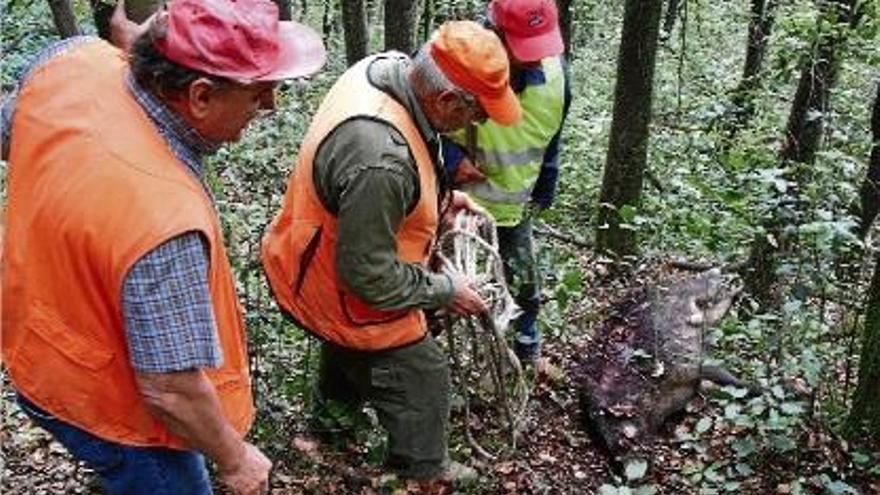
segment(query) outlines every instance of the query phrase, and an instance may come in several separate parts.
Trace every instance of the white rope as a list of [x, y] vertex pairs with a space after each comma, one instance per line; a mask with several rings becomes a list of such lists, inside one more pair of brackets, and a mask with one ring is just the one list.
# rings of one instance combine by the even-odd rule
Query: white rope
[[[506, 420], [509, 437], [508, 445], [511, 451], [516, 448], [516, 434], [528, 400], [528, 392], [521, 363], [511, 348], [507, 345], [506, 332], [510, 324], [521, 312], [510, 293], [505, 281], [503, 264], [498, 247], [497, 231], [491, 218], [463, 211], [455, 217], [452, 227], [439, 236], [435, 255], [441, 261], [443, 270], [456, 277], [461, 277], [470, 282], [489, 308], [487, 315], [465, 320], [466, 324], [474, 326], [477, 330], [470, 333], [470, 345], [457, 346], [455, 342], [458, 333], [467, 338], [462, 328], [448, 328], [450, 351], [465, 401], [465, 432], [471, 444], [480, 455], [490, 458], [496, 457], [474, 440], [471, 428], [470, 405], [470, 388], [480, 389], [479, 381], [486, 378], [485, 372], [474, 374], [474, 367], [486, 366], [491, 377], [495, 395], [494, 402], [502, 411]], [[466, 371], [462, 365], [469, 365]]]

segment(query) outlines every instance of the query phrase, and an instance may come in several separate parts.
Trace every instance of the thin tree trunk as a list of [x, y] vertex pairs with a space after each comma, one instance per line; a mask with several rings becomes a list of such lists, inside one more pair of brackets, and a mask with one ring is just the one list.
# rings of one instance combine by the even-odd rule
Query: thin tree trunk
[[736, 134], [748, 121], [754, 114], [755, 110], [754, 103], [756, 90], [760, 87], [761, 77], [766, 50], [774, 20], [774, 9], [778, 4], [778, 0], [751, 0], [750, 18], [747, 41], [746, 57], [744, 62], [742, 78], [732, 94], [732, 110], [725, 120], [726, 133], [728, 142], [732, 141]]
[[287, 21], [292, 19], [292, 0], [271, 0], [279, 7], [279, 19]]
[[353, 65], [367, 55], [368, 39], [368, 33], [364, 0], [342, 0], [342, 11], [346, 52], [346, 60], [349, 66]]
[[415, 32], [419, 10], [419, 0], [385, 0], [384, 24], [385, 46], [385, 51], [396, 50], [409, 55], [414, 51]]
[[878, 256], [871, 285], [869, 290], [860, 360], [858, 385], [855, 391], [848, 421], [848, 428], [851, 435], [856, 436], [866, 432], [880, 440], [880, 256]]
[[558, 8], [560, 29], [562, 34], [565, 48], [565, 58], [569, 59], [571, 55], [572, 51], [573, 21], [574, 9], [572, 8], [573, 0], [556, 0], [557, 8]]
[[675, 23], [679, 15], [681, 5], [680, 0], [668, 0], [666, 10], [664, 14], [664, 21], [660, 36], [661, 42], [665, 42], [670, 37], [675, 25]]
[[600, 199], [599, 221], [596, 232], [597, 248], [619, 255], [635, 254], [637, 248], [635, 231], [621, 224], [620, 210], [625, 206], [639, 207], [647, 159], [647, 149], [653, 92], [653, 82], [662, 0], [626, 0], [619, 53], [613, 117]]
[[829, 0], [822, 3], [818, 22], [820, 26], [831, 25], [830, 29], [820, 34], [816, 47], [804, 62], [799, 82], [792, 105], [785, 134], [785, 141], [780, 156], [785, 177], [791, 185], [788, 190], [780, 192], [773, 216], [764, 226], [765, 233], [755, 238], [750, 256], [750, 263], [745, 275], [746, 288], [761, 306], [769, 307], [779, 299], [772, 293], [777, 281], [776, 269], [778, 254], [789, 252], [794, 240], [784, 227], [800, 223], [799, 215], [800, 187], [810, 180], [809, 165], [814, 159], [820, 144], [825, 118], [829, 108], [830, 90], [835, 80], [837, 68], [837, 53], [845, 40], [846, 32], [840, 26], [857, 22], [857, 16], [853, 10], [857, 0]]
[[877, 92], [873, 108], [871, 123], [873, 138], [873, 144], [867, 173], [860, 190], [860, 204], [857, 211], [859, 221], [858, 234], [861, 239], [865, 238], [880, 210], [880, 83], [878, 83]]
[[422, 20], [421, 44], [425, 43], [428, 39], [433, 29], [432, 22], [434, 13], [433, 12], [434, 0], [424, 0], [424, 7], [421, 20]]
[[75, 36], [80, 34], [69, 0], [49, 0], [49, 5], [51, 9], [55, 26], [60, 36], [64, 38]]
[[322, 23], [322, 33], [326, 45], [333, 29], [333, 12], [335, 8], [335, 0], [324, 0], [324, 9]]
[[[115, 8], [115, 5], [104, 2], [100, 0], [89, 0], [92, 10], [93, 17], [98, 35], [105, 40], [110, 40], [110, 27], [109, 22]], [[143, 22], [151, 15], [164, 5], [164, 0], [126, 0], [125, 4], [126, 14], [127, 18], [137, 23]]]

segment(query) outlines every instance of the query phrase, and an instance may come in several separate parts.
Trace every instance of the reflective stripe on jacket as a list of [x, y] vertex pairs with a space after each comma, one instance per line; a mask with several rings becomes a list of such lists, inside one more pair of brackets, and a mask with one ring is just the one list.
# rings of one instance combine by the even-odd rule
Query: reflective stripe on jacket
[[367, 78], [368, 66], [377, 57], [369, 57], [345, 72], [325, 97], [306, 134], [280, 212], [269, 227], [262, 243], [262, 261], [275, 297], [281, 307], [306, 329], [320, 338], [348, 348], [371, 351], [400, 347], [424, 338], [426, 328], [424, 314], [419, 309], [377, 310], [345, 287], [337, 273], [336, 262], [337, 219], [321, 202], [313, 181], [313, 162], [320, 145], [338, 125], [353, 118], [369, 118], [384, 121], [399, 131], [405, 138], [418, 168], [420, 193], [418, 202], [405, 219], [397, 234], [397, 254], [402, 261], [423, 263], [427, 261], [438, 221], [437, 180], [434, 164], [419, 131], [406, 109], [389, 95], [373, 86]]
[[[514, 126], [506, 127], [488, 121], [476, 127], [475, 150], [466, 150], [474, 155], [475, 163], [487, 178], [483, 181], [465, 185], [463, 189], [494, 216], [499, 226], [512, 226], [520, 222], [526, 205], [539, 175], [547, 147], [561, 125], [564, 113], [564, 75], [561, 57], [549, 57], [541, 61], [546, 83], [536, 85], [528, 84], [519, 96], [523, 111], [522, 120]], [[468, 142], [463, 131], [452, 135], [453, 140], [467, 149]]]
[[22, 87], [18, 97], [11, 142], [2, 281], [2, 353], [16, 390], [55, 416], [107, 440], [129, 445], [187, 448], [185, 444], [149, 412], [135, 383], [135, 373], [129, 361], [120, 297], [125, 276], [136, 261], [167, 240], [187, 231], [200, 231], [208, 242], [210, 259], [209, 284], [224, 364], [219, 368], [204, 371], [215, 386], [224, 415], [243, 436], [254, 418], [243, 322], [214, 206], [197, 180], [178, 161], [126, 87], [127, 65], [122, 52], [97, 39], [57, 56], [40, 66]]

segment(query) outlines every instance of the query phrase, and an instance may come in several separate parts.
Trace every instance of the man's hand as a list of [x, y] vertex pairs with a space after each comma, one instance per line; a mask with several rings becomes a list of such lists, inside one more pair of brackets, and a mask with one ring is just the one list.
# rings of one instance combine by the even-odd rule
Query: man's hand
[[455, 184], [464, 184], [483, 181], [486, 177], [478, 168], [471, 159], [467, 157], [463, 157], [459, 163], [455, 173], [454, 180]]
[[459, 275], [455, 275], [453, 279], [455, 290], [453, 297], [444, 308], [447, 311], [462, 316], [473, 315], [487, 312], [488, 308], [486, 304], [483, 300], [466, 279]]
[[181, 438], [193, 449], [201, 452], [218, 464], [222, 481], [230, 487], [235, 495], [260, 495], [268, 491], [268, 479], [271, 463], [256, 447], [242, 440], [241, 435], [223, 415], [218, 396], [213, 385], [201, 369], [162, 373], [136, 373], [135, 377], [145, 403], [150, 412], [172, 432]]
[[466, 210], [478, 215], [488, 216], [488, 212], [482, 207], [473, 201], [470, 196], [463, 192], [459, 191], [452, 191], [452, 197], [451, 204], [449, 209], [453, 216], [462, 210]]
[[220, 479], [235, 495], [260, 495], [268, 493], [269, 484], [268, 479], [272, 465], [268, 458], [253, 444], [244, 442], [242, 451], [235, 464], [231, 466], [220, 466]]

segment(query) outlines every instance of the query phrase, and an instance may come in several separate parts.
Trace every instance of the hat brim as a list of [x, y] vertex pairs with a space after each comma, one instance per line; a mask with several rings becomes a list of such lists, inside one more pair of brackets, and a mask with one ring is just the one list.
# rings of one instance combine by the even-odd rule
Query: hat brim
[[522, 62], [536, 62], [548, 57], [560, 55], [564, 50], [564, 45], [560, 30], [557, 28], [540, 35], [521, 38], [505, 33], [507, 44], [515, 59]]
[[279, 21], [279, 35], [280, 53], [277, 66], [273, 71], [253, 79], [255, 81], [274, 81], [304, 77], [315, 73], [322, 68], [326, 61], [326, 50], [319, 34], [309, 27], [294, 21]]
[[485, 96], [479, 96], [478, 99], [491, 120], [503, 126], [511, 126], [519, 122], [522, 115], [522, 109], [518, 97], [508, 85], [500, 96], [492, 98]]

